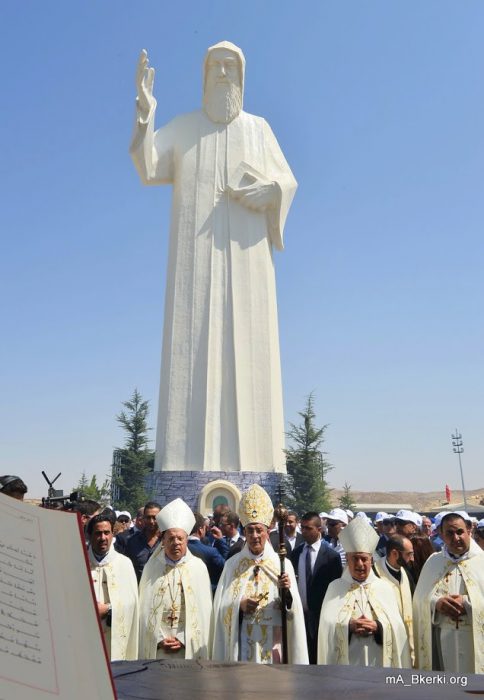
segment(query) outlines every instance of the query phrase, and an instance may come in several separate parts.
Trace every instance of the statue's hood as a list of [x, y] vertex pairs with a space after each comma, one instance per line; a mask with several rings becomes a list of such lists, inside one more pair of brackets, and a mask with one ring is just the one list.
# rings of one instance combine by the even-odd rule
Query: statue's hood
[[239, 60], [239, 65], [241, 81], [241, 85], [242, 99], [244, 92], [245, 68], [245, 58], [242, 50], [230, 41], [222, 41], [208, 48], [205, 57], [203, 69], [203, 88], [205, 92], [205, 88], [207, 69], [207, 64], [210, 53], [214, 50], [219, 49], [226, 49], [231, 51], [236, 54]]

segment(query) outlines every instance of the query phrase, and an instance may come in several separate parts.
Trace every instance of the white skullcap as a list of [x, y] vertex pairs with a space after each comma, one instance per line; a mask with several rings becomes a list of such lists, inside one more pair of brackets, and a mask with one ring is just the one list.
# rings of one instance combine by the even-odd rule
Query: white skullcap
[[156, 516], [157, 523], [160, 531], [163, 532], [169, 529], [175, 528], [184, 530], [189, 536], [195, 524], [195, 516], [189, 507], [181, 498], [177, 498], [166, 505]]
[[320, 514], [319, 512], [319, 517], [323, 519], [327, 519], [328, 517], [328, 513], [326, 512], [321, 512]]
[[347, 514], [349, 519], [352, 519], [354, 516], [354, 514], [352, 510], [348, 509], [344, 509]]
[[358, 511], [355, 517], [363, 518], [367, 518], [367, 517], [366, 513], [362, 511]]
[[484, 528], [484, 518], [477, 522], [477, 528], [480, 529]]
[[348, 516], [345, 510], [338, 508], [333, 508], [328, 514], [328, 519], [338, 521], [348, 525]]
[[359, 552], [373, 554], [379, 540], [379, 536], [367, 521], [362, 518], [355, 518], [339, 533], [339, 540], [346, 553]]
[[127, 511], [120, 511], [117, 516], [117, 519], [119, 519], [119, 517], [124, 516], [128, 517], [129, 520], [131, 520], [131, 516], [129, 512]]

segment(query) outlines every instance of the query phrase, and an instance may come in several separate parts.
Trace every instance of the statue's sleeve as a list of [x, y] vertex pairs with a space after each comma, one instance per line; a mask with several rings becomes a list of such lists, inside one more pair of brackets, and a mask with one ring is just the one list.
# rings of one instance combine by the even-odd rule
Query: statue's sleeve
[[269, 125], [264, 120], [264, 143], [267, 145], [265, 151], [267, 160], [266, 162], [268, 170], [266, 174], [269, 179], [277, 183], [279, 190], [279, 195], [277, 203], [268, 213], [267, 219], [270, 239], [275, 248], [279, 250], [283, 250], [283, 233], [286, 220], [293, 198], [297, 188], [297, 183], [273, 133]]
[[134, 131], [130, 147], [130, 155], [144, 185], [172, 184], [174, 176], [174, 139], [175, 127], [174, 120], [155, 132], [154, 123], [156, 107], [155, 103], [146, 119], [142, 119], [137, 111]]

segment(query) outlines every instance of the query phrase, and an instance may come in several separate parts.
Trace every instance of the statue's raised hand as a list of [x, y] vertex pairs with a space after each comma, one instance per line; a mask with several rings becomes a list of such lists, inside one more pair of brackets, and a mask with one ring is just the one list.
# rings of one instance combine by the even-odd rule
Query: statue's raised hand
[[148, 66], [148, 57], [147, 52], [144, 48], [141, 52], [138, 63], [136, 75], [137, 97], [137, 104], [141, 120], [146, 122], [151, 111], [156, 104], [156, 101], [153, 95], [153, 88], [155, 72], [154, 68]]

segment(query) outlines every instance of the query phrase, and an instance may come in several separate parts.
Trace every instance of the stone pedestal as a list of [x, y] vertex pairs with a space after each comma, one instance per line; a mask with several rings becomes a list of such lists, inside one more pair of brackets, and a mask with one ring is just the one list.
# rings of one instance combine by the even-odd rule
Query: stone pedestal
[[146, 489], [150, 499], [159, 502], [162, 506], [178, 497], [182, 498], [193, 510], [207, 514], [213, 511], [214, 499], [219, 503], [227, 503], [231, 509], [237, 510], [241, 494], [253, 483], [257, 483], [266, 490], [275, 503], [281, 479], [286, 475], [280, 473], [266, 472], [184, 471], [154, 471], [146, 478]]

